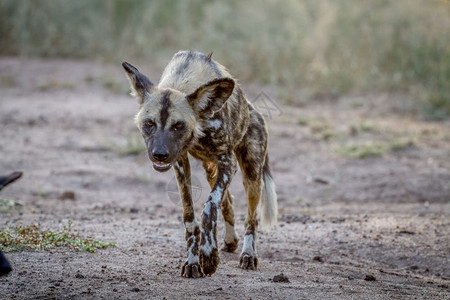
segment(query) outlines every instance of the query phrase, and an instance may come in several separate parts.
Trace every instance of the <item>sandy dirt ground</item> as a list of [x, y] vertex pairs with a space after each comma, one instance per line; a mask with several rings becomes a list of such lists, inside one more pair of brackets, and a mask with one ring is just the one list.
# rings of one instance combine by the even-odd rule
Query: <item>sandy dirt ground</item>
[[[18, 200], [22, 205], [0, 212], [0, 227], [35, 224], [55, 230], [72, 220], [72, 228], [83, 236], [116, 242], [118, 246], [91, 253], [60, 249], [43, 252], [27, 251], [6, 253], [15, 270], [8, 276], [0, 279], [0, 299], [358, 299], [450, 299], [450, 122], [426, 122], [412, 116], [411, 100], [399, 95], [381, 93], [306, 102], [295, 108], [276, 98], [277, 90], [264, 90], [281, 109], [267, 118], [270, 134], [270, 155], [279, 198], [279, 225], [273, 232], [260, 234], [257, 243], [260, 265], [258, 271], [246, 271], [238, 268], [238, 256], [243, 244], [241, 239], [237, 253], [220, 252], [221, 266], [212, 277], [189, 279], [180, 277], [180, 268], [186, 257], [181, 205], [176, 193], [173, 170], [162, 174], [153, 171], [144, 151], [134, 155], [126, 155], [140, 138], [133, 122], [137, 102], [126, 94], [127, 84], [120, 66], [108, 66], [85, 61], [49, 60], [24, 60], [13, 58], [0, 58], [0, 170], [3, 175], [13, 171], [24, 171], [23, 178], [2, 191], [1, 198]], [[246, 206], [239, 171], [230, 188], [236, 199], [237, 231], [242, 237]], [[193, 161], [197, 218], [208, 195], [207, 184], [199, 164]], [[349, 157], [353, 144], [368, 146], [366, 152], [378, 148], [383, 155], [363, 158]], [[256, 84], [242, 83], [243, 89], [252, 100], [264, 89]], [[143, 66], [142, 70], [157, 82], [160, 70]], [[75, 192], [75, 200], [58, 198], [65, 191]], [[282, 272], [289, 282], [277, 281]]]

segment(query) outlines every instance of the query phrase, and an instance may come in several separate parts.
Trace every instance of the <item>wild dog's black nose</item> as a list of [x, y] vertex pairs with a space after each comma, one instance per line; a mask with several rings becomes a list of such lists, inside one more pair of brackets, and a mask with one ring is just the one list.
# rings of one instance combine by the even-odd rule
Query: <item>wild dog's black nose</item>
[[165, 149], [154, 149], [153, 148], [152, 153], [153, 158], [157, 160], [162, 162], [166, 160], [169, 156], [169, 154], [167, 150]]

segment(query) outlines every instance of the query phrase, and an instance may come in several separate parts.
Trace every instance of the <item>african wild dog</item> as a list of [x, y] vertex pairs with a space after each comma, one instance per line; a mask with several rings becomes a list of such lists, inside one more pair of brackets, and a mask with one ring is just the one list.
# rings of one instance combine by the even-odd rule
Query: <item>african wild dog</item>
[[[258, 262], [255, 244], [258, 216], [257, 212], [261, 197], [261, 225], [266, 229], [273, 227], [277, 220], [277, 199], [274, 185], [270, 171], [267, 150], [268, 132], [263, 118], [246, 99], [242, 91], [225, 68], [207, 55], [191, 51], [183, 51], [176, 53], [165, 69], [157, 86], [126, 61], [122, 64], [130, 81], [132, 92], [139, 102], [139, 110], [135, 118], [135, 122], [142, 134], [146, 144], [149, 157], [156, 171], [163, 172], [174, 166], [182, 201], [188, 253], [186, 261], [181, 272], [182, 276], [196, 278], [205, 275], [211, 275], [216, 271], [219, 261], [218, 247], [216, 235], [218, 215], [221, 209], [225, 223], [224, 251], [232, 252], [237, 249], [238, 239], [234, 226], [233, 198], [227, 189], [239, 163], [243, 177], [243, 183], [247, 194], [248, 212], [245, 223], [246, 229], [239, 266], [244, 269], [256, 270]], [[207, 201], [204, 205], [200, 227], [194, 214], [190, 183], [191, 177], [188, 153], [202, 162], [211, 190]]]

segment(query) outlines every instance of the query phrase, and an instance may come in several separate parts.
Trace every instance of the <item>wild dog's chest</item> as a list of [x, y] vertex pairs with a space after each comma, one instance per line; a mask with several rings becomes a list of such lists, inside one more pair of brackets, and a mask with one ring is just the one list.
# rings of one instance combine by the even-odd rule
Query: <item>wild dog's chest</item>
[[203, 161], [208, 161], [215, 160], [218, 156], [226, 154], [231, 152], [233, 147], [232, 148], [228, 126], [225, 125], [220, 118], [213, 118], [204, 122], [203, 131], [204, 135], [199, 138], [194, 145], [190, 148], [189, 153], [194, 157]]

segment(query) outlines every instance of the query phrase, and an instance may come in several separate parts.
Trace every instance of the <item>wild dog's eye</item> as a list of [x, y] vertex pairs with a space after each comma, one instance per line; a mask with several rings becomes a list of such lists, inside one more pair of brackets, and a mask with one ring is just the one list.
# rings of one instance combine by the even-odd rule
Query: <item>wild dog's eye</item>
[[156, 124], [151, 120], [147, 120], [146, 125], [147, 127], [151, 128], [155, 126]]
[[178, 122], [176, 123], [172, 126], [172, 128], [173, 130], [178, 131], [182, 130], [186, 127], [185, 126], [184, 122]]

